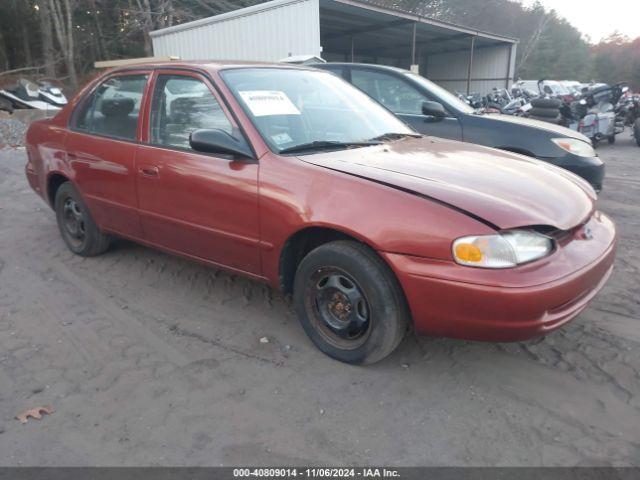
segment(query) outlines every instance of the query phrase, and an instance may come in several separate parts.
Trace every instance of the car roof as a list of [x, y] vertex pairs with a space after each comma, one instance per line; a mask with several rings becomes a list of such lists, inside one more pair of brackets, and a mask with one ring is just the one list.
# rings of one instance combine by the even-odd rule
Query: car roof
[[322, 68], [325, 66], [358, 66], [376, 69], [391, 71], [404, 74], [412, 72], [408, 70], [397, 67], [385, 65], [374, 64], [362, 63], [340, 62], [329, 62], [325, 63], [312, 65], [317, 68]]
[[145, 69], [173, 69], [177, 68], [190, 69], [196, 69], [210, 71], [216, 71], [233, 68], [250, 68], [263, 67], [284, 69], [305, 70], [316, 70], [305, 65], [291, 64], [287, 63], [238, 61], [232, 60], [217, 61], [215, 60], [170, 60], [172, 61], [144, 62], [135, 63], [109, 69], [109, 72], [114, 72]]

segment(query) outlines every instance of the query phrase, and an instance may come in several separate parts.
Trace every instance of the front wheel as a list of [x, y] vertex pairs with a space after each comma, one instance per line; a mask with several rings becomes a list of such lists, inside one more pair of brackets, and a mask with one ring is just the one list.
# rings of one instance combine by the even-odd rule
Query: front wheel
[[638, 146], [640, 146], [640, 117], [638, 120], [637, 118], [634, 124], [634, 134], [635, 140]]
[[58, 187], [55, 198], [55, 207], [57, 222], [62, 236], [68, 248], [75, 254], [86, 257], [98, 255], [107, 250], [110, 242], [109, 237], [102, 233], [92, 218], [78, 191], [69, 181]]
[[608, 143], [610, 144], [614, 144], [616, 139], [615, 136], [616, 135], [612, 135], [608, 137]]
[[340, 361], [353, 364], [370, 364], [381, 360], [394, 351], [406, 333], [410, 319], [409, 310], [402, 290], [393, 272], [374, 251], [364, 245], [351, 241], [336, 241], [321, 246], [310, 252], [301, 262], [296, 273], [294, 288], [294, 303], [300, 323], [311, 340], [322, 352]]

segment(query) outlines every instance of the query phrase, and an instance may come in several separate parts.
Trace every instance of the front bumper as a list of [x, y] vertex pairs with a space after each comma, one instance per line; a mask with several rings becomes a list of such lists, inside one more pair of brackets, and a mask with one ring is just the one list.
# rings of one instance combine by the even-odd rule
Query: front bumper
[[592, 186], [596, 192], [600, 192], [603, 187], [605, 172], [605, 165], [599, 157], [581, 157], [568, 153], [565, 155], [548, 161], [552, 164], [570, 171], [586, 180]]
[[578, 229], [560, 242], [556, 251], [545, 259], [511, 269], [491, 270], [460, 266], [454, 263], [394, 254], [383, 254], [397, 274], [408, 301], [416, 331], [426, 334], [471, 340], [492, 341], [520, 341], [545, 334], [563, 325], [579, 314], [604, 285], [612, 270], [617, 241], [615, 228], [609, 217], [597, 212], [587, 225], [593, 235], [592, 239], [581, 238], [585, 229]]

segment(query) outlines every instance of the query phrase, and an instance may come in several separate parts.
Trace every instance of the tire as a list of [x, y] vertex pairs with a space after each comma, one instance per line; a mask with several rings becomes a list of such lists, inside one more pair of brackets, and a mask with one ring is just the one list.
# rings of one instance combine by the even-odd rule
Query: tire
[[533, 116], [545, 118], [556, 118], [560, 114], [559, 109], [535, 107], [528, 111], [530, 115]]
[[102, 233], [92, 218], [89, 211], [76, 188], [69, 181], [61, 185], [57, 190], [54, 202], [58, 226], [63, 239], [70, 250], [77, 255], [85, 257], [95, 256], [105, 252], [109, 246], [110, 240], [108, 236]]
[[562, 106], [562, 101], [558, 99], [552, 98], [535, 98], [531, 100], [531, 106], [539, 108], [549, 108], [558, 109]]
[[529, 116], [528, 118], [541, 121], [555, 124], [559, 124], [562, 120], [562, 116], [558, 114], [556, 118], [545, 117]]
[[640, 146], [640, 118], [634, 122], [634, 134], [635, 140], [637, 145]]
[[313, 250], [302, 260], [296, 272], [293, 298], [298, 318], [303, 328], [311, 340], [322, 352], [335, 359], [349, 364], [370, 364], [380, 361], [394, 351], [404, 337], [410, 323], [410, 315], [404, 294], [394, 274], [385, 262], [371, 249], [354, 241], [335, 241], [321, 246]]
[[616, 139], [615, 136], [616, 135], [612, 135], [608, 137], [607, 140], [609, 144], [614, 144]]

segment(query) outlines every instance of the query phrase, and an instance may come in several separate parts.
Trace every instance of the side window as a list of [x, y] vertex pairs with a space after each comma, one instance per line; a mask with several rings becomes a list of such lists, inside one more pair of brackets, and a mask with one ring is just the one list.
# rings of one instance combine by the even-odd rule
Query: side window
[[233, 127], [218, 102], [205, 83], [196, 78], [183, 75], [159, 75], [154, 90], [151, 115], [151, 143], [172, 147], [190, 149], [189, 136], [192, 131], [199, 129], [221, 129], [233, 135]]
[[402, 114], [411, 114], [422, 115], [422, 104], [427, 98], [418, 91], [408, 84], [400, 79], [388, 74], [367, 70], [353, 68], [351, 74], [352, 81], [353, 85], [360, 89], [395, 113]]
[[113, 77], [107, 80], [98, 87], [87, 101], [82, 104], [75, 120], [75, 128], [88, 132], [126, 140], [136, 140], [136, 134], [141, 102], [148, 77], [148, 75], [131, 75]]

